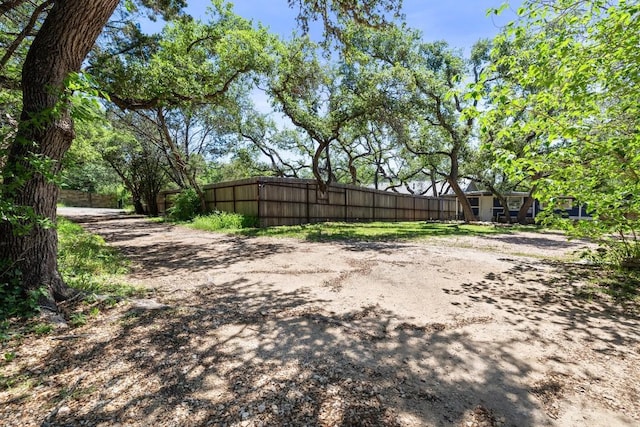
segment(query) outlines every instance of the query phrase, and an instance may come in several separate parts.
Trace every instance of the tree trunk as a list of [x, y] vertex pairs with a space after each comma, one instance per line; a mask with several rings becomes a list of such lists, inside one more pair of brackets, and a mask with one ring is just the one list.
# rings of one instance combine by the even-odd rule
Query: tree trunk
[[511, 224], [512, 220], [510, 211], [507, 199], [504, 196], [501, 195], [497, 196], [497, 197], [500, 203], [503, 208], [504, 215], [505, 217], [505, 221], [507, 224]]
[[525, 225], [527, 222], [526, 216], [528, 211], [534, 204], [535, 200], [533, 196], [537, 188], [539, 180], [544, 176], [542, 172], [538, 172], [532, 176], [531, 179], [533, 183], [528, 195], [523, 202], [523, 203], [519, 210], [517, 217], [518, 223]]
[[459, 151], [458, 144], [456, 144], [449, 155], [451, 163], [450, 168], [450, 173], [446, 177], [447, 181], [457, 197], [457, 198], [463, 209], [464, 219], [465, 222], [478, 221], [473, 211], [469, 201], [464, 192], [461, 188], [458, 182], [459, 174], [459, 168], [458, 157]]
[[137, 196], [132, 196], [133, 201], [134, 209], [135, 214], [141, 215], [145, 215], [146, 213], [144, 206], [142, 202], [141, 197]]
[[349, 167], [349, 171], [351, 179], [351, 183], [352, 185], [356, 185], [358, 184], [357, 175], [357, 169], [353, 164], [352, 158], [351, 160], [350, 158]]
[[164, 112], [162, 108], [158, 108], [156, 112], [158, 120], [161, 126], [161, 130], [163, 137], [167, 144], [175, 162], [177, 169], [176, 171], [178, 175], [187, 180], [191, 188], [193, 188], [198, 196], [200, 204], [200, 213], [206, 213], [207, 209], [205, 194], [196, 180], [195, 173], [189, 170], [188, 163], [184, 160], [180, 150], [173, 139], [168, 128]]
[[323, 178], [320, 166], [320, 162], [321, 158], [323, 152], [328, 149], [329, 142], [319, 142], [319, 145], [314, 154], [312, 160], [312, 172], [318, 184], [318, 187], [321, 193], [326, 193], [330, 179], [330, 175], [328, 175], [328, 179], [326, 180]]
[[146, 190], [145, 193], [144, 198], [147, 205], [147, 213], [149, 216], [156, 217], [159, 215], [159, 210], [157, 200], [157, 193], [150, 190]]
[[440, 194], [437, 188], [436, 172], [433, 168], [431, 171], [430, 177], [432, 192], [432, 196], [434, 197], [438, 197], [441, 195]]
[[[18, 133], [10, 148], [3, 174], [2, 197], [19, 208], [33, 208], [35, 215], [56, 222], [56, 206], [59, 190], [48, 174], [59, 172], [62, 158], [70, 146], [74, 136], [73, 122], [65, 105], [61, 105], [64, 82], [71, 72], [79, 72], [82, 62], [117, 5], [119, 0], [94, 0], [90, 2], [75, 0], [57, 0], [49, 13], [40, 30], [34, 39], [23, 66], [22, 77], [23, 107]], [[0, 258], [9, 264], [13, 273], [18, 272], [22, 287], [25, 292], [43, 287], [48, 290], [48, 295], [40, 302], [54, 308], [56, 302], [68, 297], [71, 293], [58, 272], [57, 259], [57, 234], [55, 229], [48, 228], [32, 220], [33, 226], [28, 233], [19, 233], [17, 225], [5, 220], [0, 223]], [[43, 170], [37, 170], [33, 160], [52, 162]], [[55, 109], [60, 112], [54, 115], [50, 112]]]
[[148, 215], [152, 217], [158, 217], [159, 215], [159, 211], [158, 204], [156, 199], [152, 198], [147, 201], [148, 209]]
[[446, 178], [449, 184], [456, 195], [461, 205], [463, 210], [464, 218], [465, 222], [477, 221], [477, 219], [473, 212], [472, 208], [466, 195], [462, 190], [459, 185], [457, 181], [449, 178]]
[[522, 205], [519, 210], [517, 217], [518, 223], [525, 225], [527, 222], [526, 216], [528, 211], [532, 206], [535, 200], [531, 195], [530, 193], [525, 199]]

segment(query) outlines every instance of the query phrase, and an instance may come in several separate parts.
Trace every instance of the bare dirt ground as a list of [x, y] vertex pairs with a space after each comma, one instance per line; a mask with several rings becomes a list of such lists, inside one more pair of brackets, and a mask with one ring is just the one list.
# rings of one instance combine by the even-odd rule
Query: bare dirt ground
[[350, 242], [316, 243], [287, 239], [242, 237], [207, 233], [136, 218], [83, 216], [80, 210], [73, 218], [123, 251], [135, 266], [129, 280], [154, 291], [148, 300], [123, 302], [81, 327], [59, 331], [42, 338], [28, 337], [1, 350], [14, 353], [16, 359], [0, 362], [0, 374], [28, 384], [0, 390], [0, 425], [7, 426], [303, 426], [640, 426], [640, 325], [637, 307], [622, 307], [600, 294], [585, 293], [590, 268], [558, 260], [585, 246], [585, 242], [569, 242], [557, 234], [512, 233], [490, 237], [450, 237], [417, 242]]

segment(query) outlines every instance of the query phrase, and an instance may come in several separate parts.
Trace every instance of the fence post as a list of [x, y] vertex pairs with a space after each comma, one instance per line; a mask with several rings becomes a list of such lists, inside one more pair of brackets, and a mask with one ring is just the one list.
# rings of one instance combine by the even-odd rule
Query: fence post
[[372, 206], [373, 204], [372, 215], [372, 221], [375, 221], [376, 219], [376, 192], [374, 191], [372, 192], [373, 196], [373, 201]]
[[308, 181], [306, 184], [306, 221], [308, 224], [311, 223], [310, 218], [310, 187]]
[[345, 185], [344, 190], [344, 218], [345, 222], [348, 222], [348, 189]]
[[259, 178], [256, 183], [257, 185], [257, 215], [258, 225], [260, 228], [261, 224], [261, 199], [260, 195], [261, 189], [261, 184]]
[[395, 220], [397, 223], [398, 219], [398, 196], [396, 195], [394, 195], [395, 205]]
[[233, 212], [236, 213], [237, 213], [236, 208], [236, 187], [234, 184], [232, 187], [233, 206]]
[[416, 198], [417, 197], [413, 196], [413, 221], [416, 221]]

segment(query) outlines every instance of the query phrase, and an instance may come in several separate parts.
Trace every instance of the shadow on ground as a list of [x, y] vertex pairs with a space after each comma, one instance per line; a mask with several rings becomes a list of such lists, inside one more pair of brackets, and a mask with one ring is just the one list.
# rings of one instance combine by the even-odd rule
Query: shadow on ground
[[[575, 248], [577, 242], [587, 245], [593, 243], [585, 240], [561, 240], [557, 238], [553, 238], [545, 237], [543, 233], [534, 237], [529, 235], [529, 236], [501, 234], [499, 235], [493, 235], [487, 236], [487, 239], [498, 241], [519, 246], [527, 246], [533, 248], [543, 248], [566, 249]], [[555, 232], [555, 236], [559, 235]]]
[[[112, 334], [101, 336], [100, 325], [95, 325], [92, 337], [83, 343], [63, 340], [42, 359], [43, 378], [76, 378], [74, 382], [62, 385], [50, 402], [62, 402], [73, 410], [61, 413], [51, 406], [41, 425], [110, 425], [118, 423], [140, 425], [164, 424], [199, 426], [241, 423], [248, 425], [354, 425], [387, 426], [412, 424], [421, 425], [448, 425], [459, 422], [474, 411], [492, 422], [503, 413], [513, 418], [506, 425], [532, 425], [536, 402], [518, 382], [529, 371], [529, 365], [509, 355], [509, 342], [479, 343], [457, 330], [455, 325], [436, 324], [419, 326], [402, 323], [390, 329], [393, 314], [374, 307], [366, 307], [341, 316], [322, 311], [323, 301], [310, 301], [304, 292], [280, 293], [266, 284], [240, 281], [202, 288], [178, 305], [152, 310], [132, 308], [123, 315]], [[481, 369], [463, 378], [450, 377], [450, 371], [467, 363], [482, 364]], [[481, 359], [490, 354], [509, 364], [509, 370], [501, 369]], [[475, 360], [463, 360], [450, 350], [462, 346]]]
[[[153, 223], [143, 219], [127, 216], [93, 222], [85, 222], [83, 217], [74, 219], [89, 231], [103, 236], [108, 243], [117, 247], [135, 265], [135, 271], [139, 271], [147, 277], [163, 277], [169, 274], [178, 274], [182, 271], [191, 273], [202, 271], [221, 271], [236, 263], [277, 254], [285, 254], [291, 251], [287, 246], [277, 242], [272, 243], [241, 236], [203, 232], [187, 229], [183, 230], [187, 237], [182, 241], [171, 240], [163, 243], [161, 237], [163, 233], [172, 233], [178, 226], [166, 223]], [[153, 235], [154, 239], [144, 240]], [[206, 256], [200, 255], [206, 252]]]
[[[305, 291], [283, 292], [268, 284], [245, 280], [198, 287], [189, 297], [155, 309], [132, 305], [116, 319], [104, 318], [71, 339], [58, 341], [36, 368], [25, 369], [16, 376], [33, 376], [38, 383], [56, 383], [57, 395], [51, 396], [39, 417], [40, 425], [198, 425], [336, 425], [340, 426], [467, 425], [468, 419], [483, 425], [548, 425], [571, 381], [565, 376], [551, 376], [531, 385], [524, 380], [534, 368], [513, 349], [533, 343], [550, 348], [549, 360], [572, 366], [593, 378], [582, 357], [562, 351], [562, 343], [581, 339], [590, 343], [596, 353], [611, 355], [626, 348], [633, 353], [640, 337], [638, 318], [605, 301], [579, 299], [573, 292], [574, 273], [558, 274], [548, 280], [535, 274], [537, 266], [525, 262], [499, 274], [490, 274], [481, 282], [464, 284], [461, 290], [444, 290], [469, 300], [493, 305], [496, 317], [465, 317], [450, 323], [417, 325], [394, 322], [395, 315], [376, 306], [361, 307], [341, 316], [323, 310], [324, 301], [311, 299]], [[477, 339], [468, 327], [492, 327], [501, 313], [508, 319], [504, 326], [523, 333], [490, 340]], [[515, 291], [512, 280], [532, 283]], [[552, 332], [541, 329], [549, 320], [557, 327]], [[628, 378], [627, 393], [633, 390], [635, 378]], [[20, 405], [20, 398], [10, 403]]]
[[457, 236], [473, 236], [510, 233], [512, 229], [478, 225], [460, 224], [448, 224], [440, 222], [410, 221], [406, 222], [338, 222], [307, 224], [296, 226], [273, 227], [266, 229], [250, 229], [239, 231], [242, 235], [254, 237], [259, 236], [268, 236], [273, 237], [289, 235], [293, 232], [304, 237], [305, 240], [310, 242], [357, 241], [394, 242], [392, 241], [422, 238]]
[[636, 425], [631, 419], [640, 420], [640, 370], [637, 365], [640, 360], [640, 284], [635, 276], [629, 276], [619, 272], [606, 272], [593, 267], [557, 262], [535, 262], [519, 261], [511, 268], [501, 273], [489, 273], [481, 282], [465, 283], [459, 289], [444, 289], [446, 293], [463, 297], [473, 304], [489, 304], [496, 316], [502, 316], [511, 329], [525, 331], [530, 342], [541, 348], [541, 358], [547, 372], [530, 390], [544, 406], [546, 412], [555, 419], [561, 411], [562, 400], [577, 392], [611, 411], [611, 415], [620, 413], [620, 420], [610, 420], [614, 425]]

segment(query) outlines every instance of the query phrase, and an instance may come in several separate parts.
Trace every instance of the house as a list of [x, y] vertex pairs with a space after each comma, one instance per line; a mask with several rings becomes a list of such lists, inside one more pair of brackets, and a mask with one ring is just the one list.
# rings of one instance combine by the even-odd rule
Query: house
[[[481, 221], [494, 222], [504, 221], [505, 218], [504, 209], [499, 200], [491, 192], [484, 190], [478, 190], [474, 183], [470, 183], [466, 188], [465, 193], [469, 201], [476, 218]], [[571, 219], [579, 220], [582, 219], [592, 219], [588, 213], [586, 206], [577, 204], [573, 198], [569, 197], [562, 197], [560, 214]], [[520, 192], [512, 191], [504, 193], [512, 219], [516, 218], [519, 211], [529, 194], [528, 192]], [[538, 214], [542, 211], [544, 207], [538, 200], [534, 200], [534, 202], [527, 212], [526, 217], [533, 222]], [[455, 194], [449, 193], [447, 197], [456, 197]], [[459, 207], [461, 214], [462, 209]]]
[[[475, 190], [477, 191], [469, 191], [465, 192], [474, 213], [479, 221], [492, 221], [499, 222], [505, 218], [504, 209], [499, 200], [491, 192]], [[528, 192], [509, 192], [505, 194], [509, 208], [509, 212], [512, 218], [516, 218], [521, 207], [528, 196]], [[535, 220], [536, 213], [540, 212], [540, 204], [536, 199], [532, 206], [528, 209], [526, 217]]]

